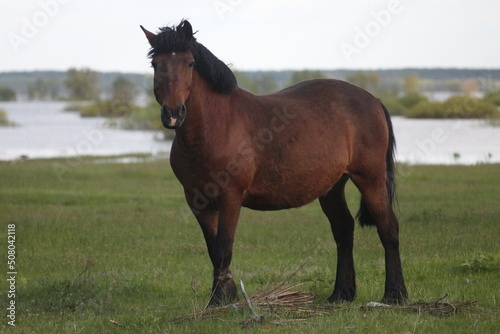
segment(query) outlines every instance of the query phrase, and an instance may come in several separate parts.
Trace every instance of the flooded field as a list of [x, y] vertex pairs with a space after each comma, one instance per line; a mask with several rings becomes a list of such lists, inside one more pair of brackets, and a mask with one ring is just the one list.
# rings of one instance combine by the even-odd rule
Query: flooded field
[[[0, 128], [0, 160], [13, 160], [23, 156], [30, 158], [70, 157], [85, 155], [117, 155], [137, 153], [149, 153], [153, 155], [169, 152], [171, 142], [158, 140], [161, 136], [160, 132], [112, 129], [106, 126], [106, 118], [81, 118], [77, 113], [64, 111], [65, 102], [9, 102], [0, 104], [7, 113], [9, 119], [18, 126]], [[494, 126], [483, 120], [454, 120], [408, 119], [400, 117], [392, 117], [397, 143], [397, 161], [414, 164], [471, 164], [500, 162], [500, 127]]]

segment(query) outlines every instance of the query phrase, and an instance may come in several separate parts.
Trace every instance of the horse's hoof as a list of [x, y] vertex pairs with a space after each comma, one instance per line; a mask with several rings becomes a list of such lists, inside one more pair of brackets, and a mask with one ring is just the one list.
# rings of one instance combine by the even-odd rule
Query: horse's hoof
[[387, 292], [385, 293], [383, 298], [382, 299], [382, 303], [393, 305], [401, 305], [405, 304], [408, 298], [408, 294], [405, 288], [400, 291], [394, 291]]
[[229, 304], [233, 302], [237, 299], [237, 288], [233, 278], [222, 280], [214, 280], [212, 295], [208, 304], [209, 307], [220, 306]]
[[346, 289], [335, 288], [333, 294], [326, 300], [331, 303], [336, 303], [349, 302], [354, 300], [356, 293], [356, 289], [354, 288], [344, 288]]

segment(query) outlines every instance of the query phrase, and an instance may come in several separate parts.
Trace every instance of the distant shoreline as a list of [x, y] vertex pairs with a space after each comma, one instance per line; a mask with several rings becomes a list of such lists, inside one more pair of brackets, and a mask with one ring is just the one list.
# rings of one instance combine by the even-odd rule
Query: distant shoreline
[[[319, 69], [327, 77], [343, 80], [348, 76], [360, 71], [370, 73], [377, 73], [384, 87], [389, 89], [402, 82], [405, 76], [411, 74], [416, 74], [420, 80], [420, 91], [450, 90], [450, 87], [459, 90], [460, 83], [473, 79], [478, 81], [478, 90], [483, 92], [485, 87], [500, 88], [500, 69], [494, 68], [490, 69], [458, 68], [402, 68], [398, 69]], [[23, 100], [23, 96], [27, 94], [28, 86], [38, 78], [53, 81], [59, 88], [59, 96], [64, 97], [68, 95], [64, 83], [67, 71], [61, 70], [35, 70], [33, 71], [0, 71], [0, 86], [6, 86], [15, 90], [18, 95], [18, 99]], [[113, 80], [122, 75], [145, 91], [151, 90], [152, 80], [152, 71], [145, 70], [145, 73], [123, 72], [98, 72], [99, 78], [99, 88], [103, 95], [109, 94]], [[295, 70], [270, 70], [266, 71], [256, 70], [248, 71], [235, 68], [231, 66], [231, 70], [243, 74], [251, 79], [256, 79], [264, 75], [269, 76], [275, 81], [278, 87], [286, 86]]]

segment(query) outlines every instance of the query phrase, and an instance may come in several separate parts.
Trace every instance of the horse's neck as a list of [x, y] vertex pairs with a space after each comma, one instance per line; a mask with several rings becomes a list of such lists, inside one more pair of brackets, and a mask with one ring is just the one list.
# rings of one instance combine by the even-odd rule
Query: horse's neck
[[194, 71], [191, 91], [189, 100], [186, 104], [187, 108], [187, 114], [186, 119], [181, 128], [177, 130], [176, 135], [182, 144], [189, 147], [193, 147], [203, 145], [212, 138], [216, 127], [220, 126], [220, 122], [224, 122], [229, 108], [230, 99], [230, 95], [222, 95], [215, 92], [210, 86], [199, 74]]

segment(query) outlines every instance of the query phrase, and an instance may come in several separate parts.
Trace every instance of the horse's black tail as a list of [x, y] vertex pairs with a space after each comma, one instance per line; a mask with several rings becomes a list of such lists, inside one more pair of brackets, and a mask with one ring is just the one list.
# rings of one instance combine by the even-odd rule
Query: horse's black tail
[[[388, 148], [386, 154], [386, 184], [390, 203], [392, 205], [395, 194], [395, 190], [396, 186], [395, 181], [395, 164], [394, 159], [396, 144], [391, 120], [390, 115], [385, 106], [381, 104], [384, 111], [385, 117], [387, 122], [389, 134], [389, 139]], [[361, 226], [372, 226], [376, 225], [375, 221], [369, 212], [365, 202], [364, 202], [363, 198], [361, 198], [359, 210], [357, 214]]]

